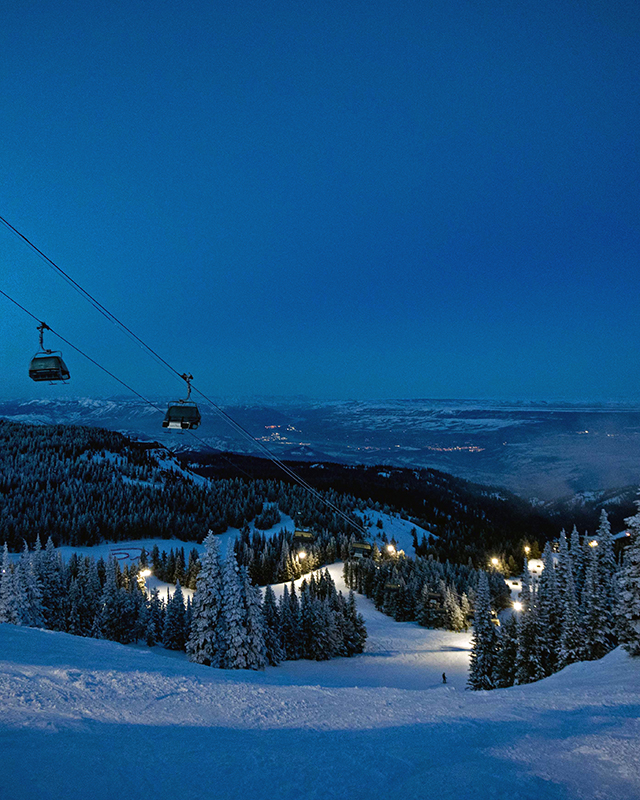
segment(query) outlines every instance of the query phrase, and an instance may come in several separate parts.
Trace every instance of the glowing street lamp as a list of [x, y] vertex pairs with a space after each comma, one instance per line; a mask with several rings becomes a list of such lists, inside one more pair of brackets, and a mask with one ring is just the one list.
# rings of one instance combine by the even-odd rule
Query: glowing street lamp
[[388, 544], [386, 548], [386, 549], [390, 556], [396, 554], [396, 549], [392, 544]]
[[516, 601], [513, 603], [513, 607], [514, 611], [519, 612], [523, 610], [523, 605], [520, 601]]
[[524, 551], [527, 556], [530, 552], [531, 547], [527, 545], [527, 546], [524, 547]]
[[493, 567], [497, 568], [499, 564], [499, 560], [497, 557], [493, 557], [492, 559], [491, 557], [491, 564]]
[[141, 590], [145, 592], [149, 592], [149, 590], [146, 579], [152, 575], [152, 571], [147, 568], [139, 571], [138, 576], [138, 584]]
[[589, 546], [592, 548], [594, 548], [598, 546], [598, 544], [597, 540], [592, 540], [589, 542]]
[[303, 560], [306, 559], [307, 555], [307, 554], [304, 550], [300, 550], [298, 554], [299, 559]]

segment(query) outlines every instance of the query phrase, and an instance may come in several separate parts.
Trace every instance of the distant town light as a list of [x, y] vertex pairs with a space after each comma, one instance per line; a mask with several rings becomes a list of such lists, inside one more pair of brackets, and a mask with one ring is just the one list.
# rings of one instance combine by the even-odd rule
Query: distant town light
[[513, 604], [513, 610], [517, 612], [522, 611], [523, 607], [523, 604], [519, 601], [515, 601]]

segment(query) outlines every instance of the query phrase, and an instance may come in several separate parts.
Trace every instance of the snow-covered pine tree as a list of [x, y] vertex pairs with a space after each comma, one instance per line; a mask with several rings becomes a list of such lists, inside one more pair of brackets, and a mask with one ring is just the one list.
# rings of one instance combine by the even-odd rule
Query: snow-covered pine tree
[[146, 601], [147, 605], [145, 640], [149, 647], [153, 646], [162, 639], [162, 634], [164, 627], [164, 619], [165, 611], [163, 602], [160, 597], [157, 589], [153, 589]]
[[240, 571], [244, 591], [245, 607], [245, 622], [247, 641], [247, 668], [256, 670], [265, 668], [266, 664], [265, 626], [262, 602], [262, 595], [260, 589], [251, 584], [247, 567], [242, 567]]
[[463, 630], [466, 631], [469, 629], [469, 621], [471, 614], [471, 605], [468, 597], [466, 592], [463, 592], [461, 596], [460, 605], [463, 623]]
[[191, 630], [187, 648], [190, 660], [194, 662], [216, 667], [220, 667], [224, 643], [224, 624], [222, 610], [222, 576], [217, 541], [210, 531], [204, 541], [205, 550], [201, 559], [201, 568], [197, 578], [196, 589], [193, 601]]
[[11, 595], [8, 606], [11, 610], [12, 619], [6, 620], [18, 625], [28, 625], [29, 617], [28, 601], [24, 578], [23, 570], [20, 565], [25, 564], [28, 557], [28, 548], [25, 557], [24, 553], [21, 557], [21, 560], [8, 571], [9, 578], [7, 584]]
[[522, 609], [518, 621], [518, 643], [515, 666], [515, 684], [523, 684], [533, 682], [544, 677], [544, 670], [542, 665], [540, 649], [540, 630], [535, 591], [530, 582], [530, 575], [527, 562], [525, 560], [520, 598]]
[[623, 647], [633, 656], [640, 656], [640, 501], [636, 501], [638, 512], [625, 520], [631, 534], [631, 540], [625, 550], [623, 565], [619, 578], [620, 594], [619, 611], [618, 609], [620, 637]]
[[98, 609], [101, 591], [94, 559], [79, 558], [77, 577], [72, 580], [69, 587], [67, 629], [69, 633], [82, 636], [90, 636]]
[[279, 561], [276, 573], [276, 580], [279, 582], [287, 582], [301, 575], [301, 571], [296, 569], [296, 567], [291, 556], [288, 543], [285, 541], [282, 547], [280, 561]]
[[24, 593], [24, 603], [21, 615], [22, 619], [22, 624], [31, 627], [44, 627], [44, 618], [42, 602], [42, 590], [41, 583], [36, 572], [33, 554], [30, 554], [26, 541], [23, 552], [18, 563], [16, 575]]
[[165, 648], [171, 650], [184, 650], [186, 641], [186, 616], [184, 600], [184, 596], [179, 581], [177, 581], [175, 587], [174, 593], [167, 603], [163, 633], [162, 643]]
[[294, 584], [292, 583], [290, 588], [285, 586], [280, 600], [279, 611], [282, 627], [282, 643], [286, 660], [296, 660], [302, 658], [302, 652], [300, 628], [300, 617], [299, 604]]
[[605, 599], [603, 589], [599, 581], [600, 573], [598, 566], [597, 547], [593, 546], [590, 550], [585, 576], [582, 598], [581, 615], [584, 633], [584, 646], [583, 657], [587, 660], [599, 659], [609, 651], [607, 636], [607, 616], [605, 612]]
[[574, 524], [571, 534], [570, 543], [570, 552], [575, 592], [577, 599], [581, 597], [584, 585], [588, 556], [585, 549], [588, 545], [584, 542], [579, 533], [577, 528]]
[[45, 549], [42, 553], [36, 566], [39, 570], [38, 574], [42, 588], [42, 602], [46, 629], [62, 631], [66, 630], [63, 583], [63, 564], [60, 556], [50, 536], [47, 541]]
[[455, 592], [450, 586], [444, 586], [443, 590], [444, 602], [444, 615], [445, 627], [449, 630], [458, 632], [464, 630], [465, 626], [465, 622], [462, 611]]
[[615, 647], [618, 642], [617, 634], [616, 613], [619, 592], [617, 580], [618, 568], [614, 548], [614, 542], [606, 510], [602, 508], [597, 535], [597, 546], [596, 551], [598, 567], [598, 581], [602, 596], [603, 614], [605, 618], [604, 625], [607, 641], [607, 646], [609, 650]]
[[367, 637], [367, 632], [363, 616], [357, 612], [356, 602], [354, 592], [350, 590], [346, 605], [348, 618], [353, 628], [354, 634], [354, 638], [346, 642], [347, 652], [349, 656], [356, 654], [363, 653]]
[[581, 617], [576, 595], [573, 578], [572, 565], [570, 561], [566, 565], [565, 574], [565, 588], [564, 595], [561, 599], [562, 607], [562, 628], [558, 663], [558, 667], [562, 669], [569, 664], [582, 660], [585, 651], [584, 632], [582, 625]]
[[249, 658], [246, 626], [245, 621], [245, 600], [242, 580], [241, 580], [234, 550], [229, 547], [223, 569], [222, 605], [224, 624], [224, 632], [222, 662], [222, 666], [227, 669], [244, 669], [248, 667]]
[[268, 665], [276, 666], [284, 660], [285, 656], [281, 640], [281, 622], [275, 595], [270, 585], [265, 588], [263, 605], [264, 627], [265, 655]]
[[552, 674], [557, 670], [562, 628], [562, 613], [561, 604], [559, 599], [554, 555], [551, 548], [551, 544], [547, 541], [542, 556], [544, 568], [537, 584], [537, 603], [539, 624], [540, 657], [545, 677]]
[[495, 684], [497, 688], [511, 687], [514, 683], [516, 674], [516, 661], [518, 646], [518, 626], [515, 614], [511, 614], [506, 620], [500, 629], [499, 638], [499, 647], [496, 661], [495, 678]]
[[114, 558], [110, 556], [106, 568], [106, 578], [100, 602], [100, 611], [96, 619], [95, 631], [100, 638], [108, 639], [122, 643], [129, 643], [133, 638], [133, 628], [135, 621], [132, 617], [132, 606], [127, 591], [119, 587], [117, 583], [118, 565]]
[[18, 624], [19, 615], [14, 594], [13, 577], [13, 566], [9, 554], [7, 543], [4, 543], [2, 563], [0, 574], [0, 623], [5, 623]]
[[488, 690], [494, 688], [496, 684], [496, 665], [498, 646], [496, 630], [492, 620], [491, 601], [487, 576], [485, 572], [480, 572], [475, 608], [469, 676], [467, 683], [468, 687], [474, 690]]

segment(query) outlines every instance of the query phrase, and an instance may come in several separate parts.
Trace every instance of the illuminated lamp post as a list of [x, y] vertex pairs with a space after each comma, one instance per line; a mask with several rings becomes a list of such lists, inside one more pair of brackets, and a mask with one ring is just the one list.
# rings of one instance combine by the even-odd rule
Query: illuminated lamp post
[[142, 584], [140, 588], [144, 590], [149, 595], [149, 590], [146, 581], [146, 579], [152, 575], [152, 571], [146, 567], [138, 573], [138, 577]]

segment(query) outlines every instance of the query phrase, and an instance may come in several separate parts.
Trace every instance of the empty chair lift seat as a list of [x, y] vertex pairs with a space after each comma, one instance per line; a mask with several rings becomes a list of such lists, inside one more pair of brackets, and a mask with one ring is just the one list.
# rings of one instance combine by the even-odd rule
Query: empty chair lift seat
[[59, 381], [65, 381], [70, 379], [70, 374], [68, 369], [61, 356], [50, 353], [41, 353], [35, 355], [30, 364], [29, 371], [29, 377], [35, 381], [46, 381], [50, 382]]
[[170, 404], [168, 408], [162, 424], [163, 428], [185, 430], [197, 428], [201, 422], [201, 415], [196, 403], [183, 401], [178, 403]]
[[310, 531], [296, 530], [294, 534], [293, 543], [296, 546], [309, 546], [313, 544], [314, 540], [314, 534]]
[[355, 558], [367, 558], [372, 556], [372, 551], [373, 549], [371, 544], [366, 542], [354, 542], [351, 546], [351, 556]]

